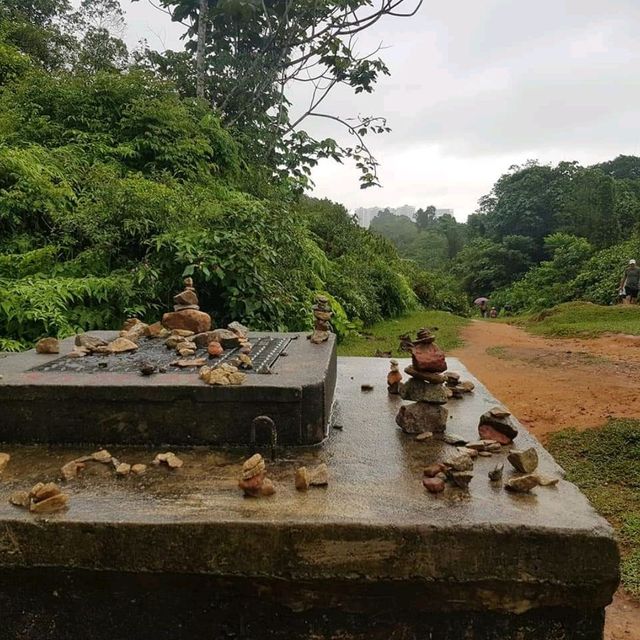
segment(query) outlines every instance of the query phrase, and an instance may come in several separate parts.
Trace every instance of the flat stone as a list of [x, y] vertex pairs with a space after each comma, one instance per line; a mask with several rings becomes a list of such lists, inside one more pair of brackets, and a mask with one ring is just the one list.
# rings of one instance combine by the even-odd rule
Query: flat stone
[[435, 385], [419, 379], [411, 378], [406, 383], [399, 384], [399, 393], [402, 399], [420, 402], [428, 402], [434, 404], [446, 404], [447, 398], [443, 385]]
[[434, 433], [430, 432], [426, 431], [427, 432], [423, 432], [416, 435], [415, 440], [420, 442], [428, 440], [432, 438]]
[[517, 471], [529, 474], [536, 470], [538, 463], [538, 455], [536, 449], [532, 447], [524, 450], [512, 449], [507, 457], [508, 460]]
[[137, 344], [128, 338], [123, 337], [119, 337], [114, 340], [105, 346], [98, 347], [94, 350], [98, 353], [113, 354], [135, 351], [139, 348]]
[[427, 431], [432, 432], [442, 432], [446, 429], [448, 412], [444, 405], [421, 402], [401, 406], [396, 417], [396, 423], [405, 433], [415, 434]]
[[35, 347], [36, 353], [43, 354], [58, 354], [60, 351], [60, 344], [58, 339], [53, 337], [48, 337], [40, 340], [36, 343]]
[[457, 448], [460, 453], [464, 453], [468, 455], [473, 459], [477, 458], [479, 454], [479, 452], [475, 449], [470, 448], [462, 446]]
[[32, 513], [38, 514], [53, 513], [67, 508], [69, 497], [65, 494], [59, 493], [37, 502], [32, 501], [29, 508]]
[[488, 413], [492, 416], [499, 419], [502, 418], [506, 418], [510, 416], [511, 414], [510, 412], [502, 407], [495, 407], [491, 409], [490, 409]]
[[91, 459], [97, 462], [104, 463], [111, 463], [112, 459], [112, 456], [108, 450], [104, 449], [91, 454]]
[[191, 331], [195, 334], [198, 334], [209, 331], [211, 327], [211, 316], [203, 311], [192, 309], [185, 309], [185, 310], [170, 312], [164, 314], [162, 318], [162, 323], [165, 328], [170, 329], [183, 329]]
[[75, 345], [79, 347], [83, 347], [89, 350], [89, 351], [93, 351], [99, 347], [107, 346], [108, 342], [100, 337], [85, 333], [83, 334], [79, 334], [75, 336]]
[[186, 307], [197, 307], [199, 303], [198, 297], [194, 290], [190, 289], [186, 289], [173, 297], [175, 305]]
[[450, 433], [444, 433], [442, 436], [442, 440], [446, 443], [455, 446], [460, 445], [464, 446], [467, 444], [467, 440], [462, 436], [458, 434]]
[[445, 378], [442, 374], [424, 371], [420, 371], [412, 366], [407, 366], [404, 370], [408, 375], [419, 380], [423, 380], [430, 383], [435, 384], [442, 384], [445, 382]]
[[505, 488], [510, 491], [524, 493], [528, 492], [539, 484], [539, 480], [537, 476], [532, 474], [513, 477], [506, 481]]
[[446, 371], [443, 375], [447, 384], [451, 386], [456, 386], [460, 379], [460, 374], [456, 372], [450, 371]]
[[554, 477], [546, 474], [539, 474], [535, 474], [535, 475], [540, 486], [556, 486], [559, 482], [560, 479], [558, 477]]

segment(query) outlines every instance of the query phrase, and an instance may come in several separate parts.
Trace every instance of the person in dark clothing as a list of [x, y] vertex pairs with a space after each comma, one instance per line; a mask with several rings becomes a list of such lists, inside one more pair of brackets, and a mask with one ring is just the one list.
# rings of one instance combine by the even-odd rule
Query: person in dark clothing
[[635, 259], [631, 259], [624, 273], [620, 286], [625, 291], [627, 303], [634, 304], [637, 302], [638, 294], [640, 286], [640, 268], [637, 264]]

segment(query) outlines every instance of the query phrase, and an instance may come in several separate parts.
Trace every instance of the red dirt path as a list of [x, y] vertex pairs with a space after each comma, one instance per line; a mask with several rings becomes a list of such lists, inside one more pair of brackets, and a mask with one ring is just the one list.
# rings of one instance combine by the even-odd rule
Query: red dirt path
[[[507, 406], [530, 431], [544, 443], [548, 433], [569, 427], [588, 428], [600, 426], [612, 417], [640, 418], [640, 337], [612, 335], [594, 339], [547, 339], [531, 335], [514, 326], [488, 321], [475, 321], [463, 331], [464, 346], [452, 352], [497, 398]], [[619, 589], [607, 611], [605, 640], [640, 640], [640, 603]]]

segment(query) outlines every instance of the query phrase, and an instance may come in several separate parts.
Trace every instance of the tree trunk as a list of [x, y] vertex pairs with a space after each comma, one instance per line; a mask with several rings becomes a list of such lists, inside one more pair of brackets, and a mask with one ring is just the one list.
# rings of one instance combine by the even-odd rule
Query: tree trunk
[[199, 0], [198, 32], [197, 45], [196, 70], [196, 94], [198, 98], [205, 99], [205, 58], [206, 40], [208, 13], [208, 0]]

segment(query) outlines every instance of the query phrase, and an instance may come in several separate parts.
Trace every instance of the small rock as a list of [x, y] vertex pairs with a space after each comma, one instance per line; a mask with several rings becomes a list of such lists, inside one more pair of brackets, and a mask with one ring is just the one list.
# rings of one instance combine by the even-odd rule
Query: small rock
[[40, 340], [36, 343], [35, 348], [36, 352], [40, 354], [58, 354], [60, 350], [59, 339], [52, 337], [48, 337]]
[[61, 493], [60, 487], [54, 483], [38, 483], [30, 490], [30, 498], [35, 502], [43, 501]]
[[222, 346], [219, 342], [213, 341], [208, 343], [207, 350], [209, 355], [213, 357], [217, 357], [223, 354], [224, 350]]
[[517, 471], [529, 474], [536, 470], [538, 463], [538, 455], [536, 449], [532, 447], [524, 450], [517, 450], [515, 449], [511, 450], [507, 457], [508, 460]]
[[298, 491], [304, 491], [308, 490], [309, 486], [309, 475], [306, 467], [301, 467], [296, 470], [295, 475], [295, 486]]
[[486, 448], [486, 442], [483, 440], [479, 440], [481, 441], [477, 441], [466, 443], [466, 447], [470, 449], [474, 449], [478, 451], [484, 451]]
[[65, 464], [61, 469], [61, 473], [64, 480], [68, 482], [78, 477], [79, 472], [85, 468], [85, 463], [74, 460]]
[[446, 471], [446, 465], [441, 463], [434, 463], [424, 468], [423, 473], [425, 477], [436, 477], [440, 473]]
[[508, 417], [511, 415], [510, 412], [505, 409], [501, 407], [494, 407], [496, 408], [492, 408], [489, 412], [492, 416], [499, 419]]
[[107, 341], [99, 337], [85, 333], [83, 334], [79, 334], [75, 336], [75, 343], [76, 347], [83, 348], [88, 350], [93, 351], [99, 347], [107, 346]]
[[456, 372], [446, 371], [443, 375], [446, 381], [447, 385], [452, 386], [456, 386], [460, 379], [460, 374]]
[[544, 474], [537, 473], [539, 474], [535, 474], [537, 479], [540, 486], [556, 486], [559, 482], [559, 478], [554, 477]]
[[[196, 351], [197, 350], [187, 347], [181, 347], [177, 349], [178, 353], [182, 358], [186, 358], [195, 355]], [[200, 366], [204, 365], [204, 360], [203, 362]]]
[[459, 453], [458, 455], [454, 456], [446, 461], [446, 465], [451, 468], [455, 471], [467, 471], [473, 469], [473, 461], [471, 457], [466, 453]]
[[231, 331], [239, 337], [247, 338], [249, 331], [247, 327], [236, 321], [232, 321], [228, 326], [227, 329]]
[[256, 453], [244, 462], [242, 468], [242, 479], [247, 480], [261, 473], [265, 470], [266, 466], [265, 462], [261, 454]]
[[510, 478], [505, 484], [505, 489], [510, 491], [523, 493], [528, 492], [539, 484], [538, 476], [531, 474], [521, 476]]
[[431, 493], [439, 493], [444, 491], [445, 487], [445, 481], [438, 477], [422, 477], [422, 483], [425, 489]]
[[491, 451], [479, 451], [478, 454], [479, 456], [484, 457], [492, 457], [492, 455], [493, 455]]
[[32, 513], [40, 514], [45, 513], [51, 513], [65, 509], [68, 505], [68, 495], [61, 493], [59, 493], [48, 498], [36, 502], [32, 501], [29, 508]]
[[[518, 430], [515, 424], [506, 410], [502, 409], [493, 409], [481, 415], [478, 428], [481, 438], [488, 438], [493, 439], [501, 443], [508, 444], [504, 442], [505, 438], [511, 441], [516, 438], [518, 434]], [[491, 427], [492, 435], [486, 435], [482, 428], [487, 426]], [[507, 415], [502, 414], [507, 413]]]
[[362, 384], [361, 387], [361, 391], [365, 392], [369, 392], [373, 390], [374, 388], [374, 386], [370, 384]]
[[30, 496], [28, 492], [24, 491], [17, 491], [10, 495], [9, 501], [12, 505], [24, 508], [28, 508], [30, 503]]
[[448, 473], [448, 476], [454, 484], [460, 488], [467, 489], [473, 477], [473, 473], [470, 471], [452, 471]]
[[163, 336], [166, 331], [160, 322], [156, 322], [147, 326], [145, 333], [146, 336], [152, 338], [159, 338]]
[[145, 376], [149, 376], [153, 374], [156, 370], [156, 365], [150, 362], [146, 361], [141, 364], [139, 368], [141, 375]]
[[498, 453], [502, 451], [502, 446], [498, 443], [493, 443], [495, 444], [490, 444], [486, 446], [486, 450], [489, 452], [494, 453]]
[[260, 492], [262, 496], [267, 497], [273, 495], [276, 491], [275, 487], [273, 483], [269, 478], [265, 478], [263, 481]]
[[130, 464], [126, 463], [119, 463], [115, 470], [116, 474], [120, 476], [124, 476], [128, 475], [131, 471], [132, 468]]
[[208, 342], [215, 341], [220, 343], [224, 349], [231, 349], [243, 346], [243, 342], [239, 336], [232, 331], [225, 329], [216, 329], [216, 330], [209, 332], [209, 337]]
[[428, 431], [417, 434], [415, 437], [415, 440], [420, 441], [424, 441], [432, 438], [433, 437], [433, 433]]
[[10, 454], [6, 453], [0, 453], [0, 475], [1, 475], [7, 466], [11, 458]]
[[165, 453], [161, 453], [156, 455], [152, 463], [157, 466], [163, 463], [173, 469], [175, 468], [179, 468], [183, 466], [183, 461], [179, 458], [172, 452], [167, 452]]
[[111, 463], [112, 455], [105, 449], [96, 452], [91, 454], [91, 459], [97, 462], [104, 463]]
[[504, 465], [505, 464], [501, 463], [496, 465], [494, 469], [488, 472], [488, 476], [491, 481], [498, 481], [502, 480], [503, 474]]
[[466, 447], [458, 447], [457, 449], [460, 453], [464, 453], [468, 455], [473, 459], [477, 458], [478, 456], [478, 451], [475, 449], [470, 448]]
[[148, 325], [136, 319], [136, 322], [130, 326], [130, 328], [126, 330], [122, 330], [120, 333], [120, 337], [136, 342], [140, 340], [143, 336], [147, 335]]
[[456, 385], [466, 393], [470, 393], [475, 389], [475, 385], [473, 382], [469, 381], [463, 381]]
[[455, 446], [460, 445], [465, 446], [468, 441], [460, 435], [452, 433], [443, 433], [442, 440], [446, 443]]
[[328, 472], [328, 468], [326, 464], [322, 463], [313, 469], [309, 473], [309, 482], [310, 486], [327, 486], [329, 481]]
[[102, 353], [106, 353], [110, 354], [130, 352], [138, 349], [138, 345], [130, 339], [123, 337], [118, 337], [107, 345], [97, 348], [95, 352]]
[[198, 368], [203, 366], [207, 363], [205, 358], [197, 358], [195, 359], [182, 359], [172, 362], [172, 366], [175, 366], [181, 368], [188, 368], [193, 367]]
[[147, 466], [148, 465], [142, 464], [135, 464], [131, 466], [131, 473], [135, 474], [136, 475], [142, 475], [146, 472]]
[[87, 348], [83, 347], [79, 347], [75, 346], [72, 351], [67, 354], [67, 357], [74, 359], [86, 357], [91, 352]]

